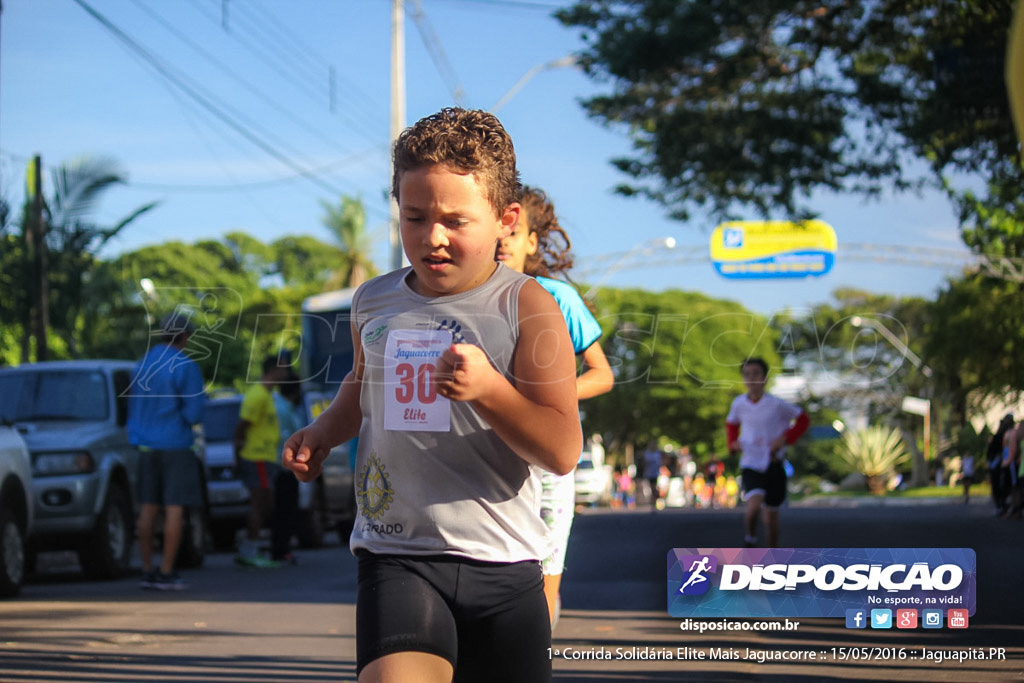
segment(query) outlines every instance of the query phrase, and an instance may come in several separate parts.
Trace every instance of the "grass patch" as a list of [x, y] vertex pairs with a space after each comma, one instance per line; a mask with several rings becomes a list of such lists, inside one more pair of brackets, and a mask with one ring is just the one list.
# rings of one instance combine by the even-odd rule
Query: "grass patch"
[[[894, 491], [890, 491], [879, 497], [910, 498], [963, 498], [963, 490], [961, 486], [952, 488], [947, 485], [942, 486], [928, 486]], [[833, 498], [859, 498], [863, 497], [872, 498], [877, 497], [865, 490], [840, 490], [835, 492], [825, 493], [820, 492], [791, 494], [788, 499], [796, 501], [806, 498], [828, 497]], [[972, 484], [970, 491], [971, 498], [988, 498], [992, 494], [988, 481]]]
[[[911, 498], [934, 497], [963, 497], [963, 488], [960, 486], [952, 487], [946, 486], [929, 486], [893, 492], [887, 494], [899, 497]], [[989, 482], [983, 482], [971, 485], [970, 492], [971, 497], [989, 497], [991, 493]]]

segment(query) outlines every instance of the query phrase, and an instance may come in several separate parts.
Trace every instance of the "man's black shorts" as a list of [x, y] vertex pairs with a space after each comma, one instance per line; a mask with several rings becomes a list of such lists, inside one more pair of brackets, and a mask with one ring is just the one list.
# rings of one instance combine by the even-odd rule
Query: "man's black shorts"
[[787, 492], [787, 476], [782, 462], [773, 458], [765, 472], [744, 468], [741, 473], [743, 496], [745, 501], [750, 495], [761, 493], [764, 497], [764, 504], [770, 508], [777, 508], [785, 501]]
[[371, 662], [385, 655], [410, 651], [431, 653], [449, 661], [454, 669], [454, 682], [546, 683], [551, 681], [550, 626], [539, 562], [489, 563], [451, 556], [416, 557], [374, 554], [358, 551], [357, 646], [357, 673]]

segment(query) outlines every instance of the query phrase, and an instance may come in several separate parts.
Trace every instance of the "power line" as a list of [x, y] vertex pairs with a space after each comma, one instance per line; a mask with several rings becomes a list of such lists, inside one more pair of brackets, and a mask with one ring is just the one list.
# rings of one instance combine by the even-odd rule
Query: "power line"
[[[303, 61], [315, 70], [321, 70], [326, 71], [330, 65], [328, 60], [322, 57], [311, 49], [306, 42], [288, 33], [280, 20], [270, 15], [261, 5], [254, 3], [240, 3], [235, 6], [252, 12], [250, 20], [254, 25], [259, 25], [267, 37], [275, 41], [299, 60]], [[265, 14], [260, 16], [260, 10]], [[277, 39], [271, 34], [276, 34]]]
[[187, 36], [158, 14], [138, 0], [131, 1], [165, 29], [223, 72], [230, 78], [261, 100], [266, 104], [286, 117], [321, 141], [343, 151], [348, 151], [336, 141], [331, 139], [281, 105], [278, 98], [274, 98], [264, 93], [254, 85], [237, 74], [233, 70]]
[[[224, 28], [224, 32], [240, 43], [250, 52], [266, 65], [274, 70], [291, 84], [304, 92], [316, 101], [320, 101], [321, 89], [324, 84], [318, 77], [309, 74], [306, 70], [297, 70], [292, 67], [282, 64], [287, 60], [281, 58], [280, 51], [276, 52], [279, 62], [269, 59], [269, 53], [274, 51], [267, 46], [262, 46], [254, 44], [237, 31]], [[221, 25], [216, 15], [200, 4], [200, 0], [190, 0], [193, 6], [213, 23], [217, 25]]]
[[[298, 50], [306, 53], [311, 60], [322, 68], [333, 71], [333, 65], [328, 60], [312, 49], [307, 41], [297, 36], [289, 30], [285, 23], [270, 13], [265, 6], [253, 3], [242, 5], [256, 14], [264, 13], [263, 21], [273, 30], [281, 34], [285, 40], [291, 42]], [[367, 101], [371, 99], [356, 86], [354, 82], [345, 79], [346, 88], [360, 99]]]
[[[887, 263], [897, 263], [929, 268], [974, 270], [988, 276], [1012, 282], [1024, 283], [1024, 258], [992, 257], [950, 249], [894, 245], [882, 245], [862, 243], [845, 243], [838, 246], [837, 259], [845, 261]], [[610, 253], [578, 258], [578, 264], [574, 271], [574, 277], [584, 277], [604, 274], [612, 264], [617, 269], [648, 268], [705, 263], [710, 263], [708, 246], [678, 246], [671, 250], [666, 249], [655, 253], [647, 252], [630, 254]]]
[[237, 121], [202, 94], [174, 74], [163, 64], [138, 43], [83, 0], [73, 0], [123, 43], [142, 58], [161, 75], [179, 88], [201, 106], [260, 149], [311, 182], [334, 195], [343, 193], [340, 189], [329, 184], [261, 138]]
[[521, 9], [546, 11], [551, 12], [556, 10], [568, 8], [571, 4], [567, 2], [556, 2], [549, 4], [534, 1], [524, 0], [448, 0], [453, 2], [457, 2], [502, 8]]
[[[328, 78], [321, 79], [311, 75], [306, 71], [300, 71], [285, 65], [287, 58], [283, 56], [275, 41], [266, 46], [250, 40], [243, 32], [227, 31], [228, 35], [237, 41], [258, 59], [279, 74], [312, 99], [322, 104], [329, 103], [329, 97], [323, 97], [324, 92], [328, 92], [330, 83]], [[356, 106], [344, 108], [334, 112], [349, 122], [357, 132], [373, 143], [381, 137], [372, 132], [350, 114], [350, 111], [358, 111], [369, 107], [367, 102], [365, 107]], [[221, 24], [207, 9], [198, 4], [198, 0], [191, 0], [192, 4], [204, 15], [214, 23]], [[244, 21], [240, 23], [240, 27], [252, 33], [261, 31], [258, 27], [253, 28], [252, 19], [245, 17]], [[275, 61], [269, 58], [271, 53], [280, 61]], [[326, 72], [325, 77], [330, 75]]]
[[[297, 174], [290, 175], [259, 181], [242, 182], [227, 184], [205, 184], [201, 185], [164, 183], [132, 182], [132, 186], [139, 188], [196, 193], [215, 193], [242, 191], [249, 189], [261, 189], [294, 182], [303, 178]], [[327, 172], [340, 166], [361, 161], [365, 157], [371, 157], [375, 159], [384, 159], [383, 153], [388, 149], [386, 143], [342, 159], [329, 163], [309, 170], [319, 174]]]
[[459, 79], [445, 53], [441, 42], [423, 10], [420, 0], [413, 0], [412, 16], [426, 48], [440, 75], [450, 92], [456, 105], [462, 106], [462, 99], [465, 94]]

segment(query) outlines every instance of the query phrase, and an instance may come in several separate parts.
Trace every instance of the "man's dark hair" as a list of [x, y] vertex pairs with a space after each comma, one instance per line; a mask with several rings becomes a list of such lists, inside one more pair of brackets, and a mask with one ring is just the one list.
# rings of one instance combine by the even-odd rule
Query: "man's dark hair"
[[195, 327], [191, 320], [191, 312], [184, 309], [174, 309], [176, 310], [164, 316], [160, 323], [160, 332], [164, 343], [175, 345], [190, 336], [195, 332]]
[[759, 357], [757, 357], [747, 359], [742, 365], [741, 372], [749, 365], [754, 365], [760, 367], [764, 377], [768, 376], [769, 367], [765, 360]]
[[264, 375], [279, 367], [283, 367], [280, 362], [278, 354], [276, 354], [266, 356], [262, 364], [262, 371]]

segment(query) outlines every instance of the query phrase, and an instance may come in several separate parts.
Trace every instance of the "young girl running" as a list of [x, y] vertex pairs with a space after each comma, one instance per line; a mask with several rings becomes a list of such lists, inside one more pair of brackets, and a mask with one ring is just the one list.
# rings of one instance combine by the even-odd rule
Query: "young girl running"
[[[598, 341], [601, 335], [601, 328], [574, 287], [551, 276], [566, 276], [573, 263], [569, 237], [557, 221], [553, 205], [542, 190], [525, 186], [519, 196], [522, 207], [517, 228], [501, 242], [497, 254], [498, 260], [514, 270], [532, 276], [554, 296], [565, 318], [576, 353], [582, 357], [585, 371], [576, 380], [579, 401], [609, 392], [615, 382], [608, 361]], [[546, 471], [541, 473], [542, 487], [542, 502], [541, 517], [550, 530], [551, 554], [542, 562], [544, 588], [553, 627], [557, 620], [560, 582], [574, 513], [575, 493], [574, 474], [559, 476]]]

